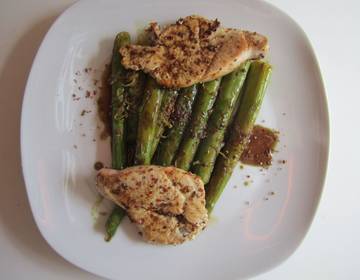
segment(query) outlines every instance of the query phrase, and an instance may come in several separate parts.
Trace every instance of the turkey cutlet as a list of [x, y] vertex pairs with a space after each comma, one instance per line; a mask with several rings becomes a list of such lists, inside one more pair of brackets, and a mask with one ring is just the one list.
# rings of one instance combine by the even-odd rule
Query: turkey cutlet
[[106, 168], [100, 170], [97, 176], [97, 189], [101, 194], [126, 210], [129, 217], [139, 228], [145, 240], [153, 243], [164, 244], [179, 244], [192, 239], [207, 226], [208, 218], [207, 210], [205, 207], [205, 192], [203, 183], [199, 177], [189, 172], [173, 167], [164, 167], [149, 165], [147, 166], [136, 166], [124, 169], [120, 171]]
[[220, 22], [217, 20], [209, 20], [199, 16], [189, 16], [183, 19], [180, 19], [174, 24], [169, 25], [161, 30], [160, 26], [156, 23], [151, 23], [149, 30], [153, 39], [151, 46], [133, 45], [128, 45], [119, 49], [122, 56], [122, 63], [126, 69], [141, 70], [149, 74], [161, 85], [171, 88], [180, 88], [189, 86], [196, 83], [210, 81], [227, 74], [234, 70], [243, 62], [247, 60], [264, 57], [268, 49], [268, 41], [266, 37], [257, 33], [236, 29], [220, 27]]

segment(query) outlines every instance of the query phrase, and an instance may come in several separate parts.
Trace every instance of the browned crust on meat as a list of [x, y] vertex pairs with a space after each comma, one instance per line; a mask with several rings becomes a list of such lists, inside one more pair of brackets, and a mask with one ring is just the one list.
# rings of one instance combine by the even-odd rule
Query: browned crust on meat
[[205, 194], [203, 182], [198, 176], [174, 167], [144, 166], [136, 166], [119, 171], [110, 169], [103, 169], [99, 171], [97, 178], [97, 188], [106, 198], [110, 199], [125, 209], [126, 209], [129, 217], [139, 228], [142, 232], [143, 236], [147, 241], [163, 244], [178, 244], [194, 238], [206, 225], [208, 220], [207, 211], [205, 207]]
[[237, 29], [221, 28], [219, 20], [208, 20], [199, 16], [190, 16], [183, 19], [179, 19], [175, 24], [168, 25], [162, 31], [157, 23], [151, 23], [148, 31], [152, 34], [153, 42], [152, 46], [129, 45], [119, 49], [123, 58], [122, 62], [125, 67], [135, 70], [142, 70], [151, 75], [160, 84], [166, 87], [175, 88], [179, 88], [189, 86], [195, 83], [207, 81], [220, 77], [232, 71], [236, 68], [243, 62], [248, 59], [263, 57], [267, 51], [268, 47], [268, 43], [267, 38], [255, 32], [242, 31]]

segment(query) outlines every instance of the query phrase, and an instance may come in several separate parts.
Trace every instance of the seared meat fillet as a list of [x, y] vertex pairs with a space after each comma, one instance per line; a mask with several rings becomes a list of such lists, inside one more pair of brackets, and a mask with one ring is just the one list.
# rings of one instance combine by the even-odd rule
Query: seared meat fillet
[[208, 221], [208, 215], [205, 206], [205, 193], [203, 183], [199, 177], [193, 174], [174, 167], [162, 167], [149, 165], [147, 166], [134, 166], [120, 171], [111, 169], [101, 169], [97, 176], [97, 188], [102, 195], [111, 200], [126, 210], [130, 219], [138, 226], [146, 240], [154, 243], [165, 244], [179, 244], [192, 239], [200, 232], [204, 229]]
[[199, 16], [190, 16], [183, 19], [179, 19], [176, 23], [168, 26], [161, 30], [157, 23], [150, 24], [150, 31], [154, 39], [152, 46], [128, 45], [121, 48], [120, 52], [123, 58], [122, 63], [124, 67], [135, 70], [142, 70], [150, 75], [160, 84], [166, 87], [175, 88], [186, 87], [199, 82], [209, 81], [230, 73], [243, 62], [249, 59], [259, 58], [264, 56], [268, 48], [267, 38], [255, 32], [251, 32], [228, 28], [221, 28], [218, 20], [208, 20]]

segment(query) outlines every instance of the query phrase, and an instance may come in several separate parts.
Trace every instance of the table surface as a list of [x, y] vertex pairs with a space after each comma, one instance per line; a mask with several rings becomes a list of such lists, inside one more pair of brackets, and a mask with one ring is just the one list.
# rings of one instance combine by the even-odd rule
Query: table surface
[[[330, 114], [331, 142], [328, 172], [324, 192], [314, 221], [304, 241], [295, 253], [281, 265], [269, 272], [254, 278], [258, 280], [305, 279], [360, 279], [360, 270], [358, 266], [360, 237], [360, 202], [360, 172], [356, 169], [360, 155], [360, 129], [355, 125], [360, 101], [360, 90], [355, 84], [360, 77], [360, 2], [355, 0], [337, 1], [328, 0], [304, 1], [272, 0], [271, 2], [292, 16], [304, 29], [313, 45], [318, 58], [326, 87]], [[55, 253], [47, 244], [40, 234], [34, 222], [27, 199], [21, 171], [19, 140], [20, 114], [23, 92], [32, 61], [44, 35], [58, 15], [75, 1], [71, 0], [52, 1], [44, 0], [1, 0], [0, 5], [0, 126], [2, 130], [0, 141], [0, 191], [0, 267], [1, 279], [44, 279], [101, 279], [74, 266]]]

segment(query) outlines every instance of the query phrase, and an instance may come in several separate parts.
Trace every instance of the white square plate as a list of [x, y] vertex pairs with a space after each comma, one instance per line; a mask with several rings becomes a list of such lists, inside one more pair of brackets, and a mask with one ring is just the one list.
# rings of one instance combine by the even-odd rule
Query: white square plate
[[[250, 277], [272, 268], [287, 258], [296, 248], [304, 237], [314, 216], [321, 192], [326, 171], [329, 142], [328, 117], [325, 93], [316, 59], [309, 42], [304, 33], [292, 19], [271, 5], [258, 0], [192, 1], [145, 0], [127, 1], [112, 0], [108, 1], [80, 1], [71, 7], [59, 17], [47, 34], [38, 52], [29, 77], [24, 98], [21, 131], [22, 161], [27, 190], [33, 214], [40, 231], [49, 244], [62, 256], [79, 267], [102, 276], [115, 279], [208, 279], [221, 279], [226, 280]], [[273, 76], [258, 121], [265, 120], [265, 125], [280, 131], [280, 141], [273, 166], [267, 170], [248, 167], [244, 169], [237, 168], [214, 211], [215, 217], [206, 230], [195, 240], [179, 246], [156, 246], [147, 244], [140, 239], [135, 228], [126, 219], [110, 244], [103, 241], [103, 224], [105, 217], [101, 216], [95, 222], [91, 210], [98, 197], [94, 187], [94, 162], [98, 160], [109, 163], [110, 156], [109, 141], [100, 141], [95, 98], [85, 98], [86, 90], [93, 90], [93, 79], [98, 79], [105, 64], [110, 58], [114, 35], [120, 31], [128, 31], [133, 35], [149, 21], [170, 22], [190, 14], [199, 14], [211, 19], [218, 18], [224, 26], [252, 30], [268, 36], [270, 43], [269, 60], [273, 66]], [[100, 212], [109, 210], [109, 204], [104, 202], [99, 205]], [[244, 187], [244, 181], [251, 181], [250, 186]], [[83, 69], [87, 67], [93, 68], [87, 74]], [[83, 110], [92, 111], [81, 116]], [[278, 160], [286, 160], [286, 164], [280, 164]]]

